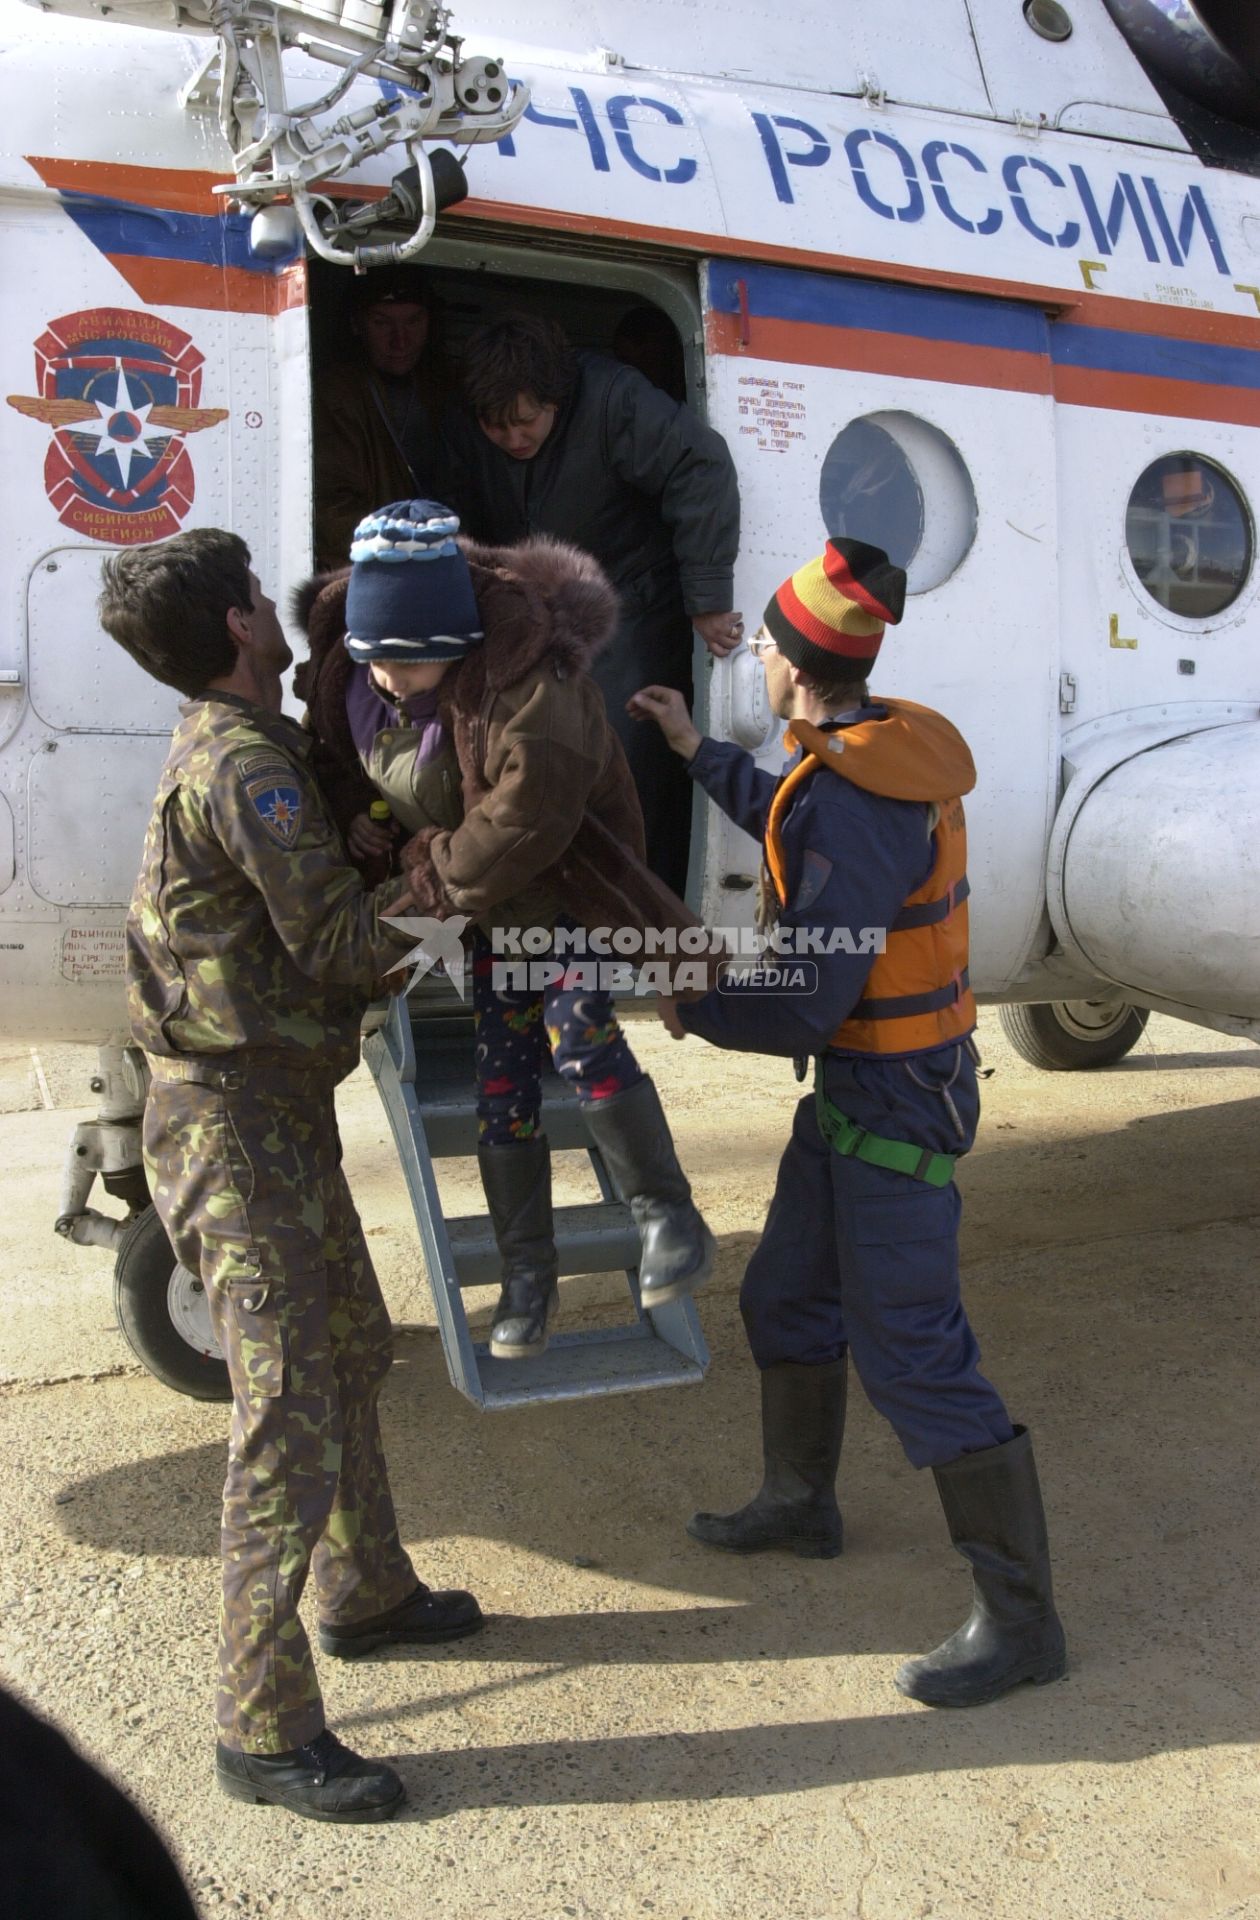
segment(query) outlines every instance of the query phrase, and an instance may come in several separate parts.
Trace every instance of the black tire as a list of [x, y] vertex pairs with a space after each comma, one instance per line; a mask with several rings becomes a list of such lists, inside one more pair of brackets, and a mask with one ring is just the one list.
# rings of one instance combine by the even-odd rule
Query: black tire
[[115, 1305], [119, 1326], [132, 1352], [157, 1379], [176, 1392], [204, 1401], [229, 1401], [232, 1396], [226, 1366], [210, 1328], [208, 1315], [199, 1304], [203, 1284], [178, 1263], [157, 1214], [150, 1205], [128, 1225], [115, 1260]]
[[1132, 1005], [1118, 997], [1050, 1003], [1020, 1003], [1000, 1007], [999, 1016], [1004, 1034], [1022, 1058], [1044, 1071], [1080, 1071], [1111, 1066], [1127, 1055], [1140, 1038], [1149, 1018], [1149, 1010]]

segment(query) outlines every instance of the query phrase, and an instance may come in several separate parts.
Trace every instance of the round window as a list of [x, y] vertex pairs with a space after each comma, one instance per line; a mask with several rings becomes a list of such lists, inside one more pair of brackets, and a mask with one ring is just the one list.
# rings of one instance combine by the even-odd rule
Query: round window
[[1130, 494], [1126, 516], [1126, 544], [1135, 574], [1147, 593], [1168, 612], [1190, 619], [1207, 619], [1231, 605], [1239, 596], [1250, 572], [1253, 550], [1251, 520], [1244, 498], [1224, 470], [1197, 453], [1179, 452], [1160, 458], [1143, 472]]
[[820, 508], [828, 537], [845, 536], [884, 548], [893, 562], [906, 569], [908, 592], [921, 594], [940, 584], [953, 573], [971, 547], [976, 531], [976, 501], [969, 473], [955, 445], [936, 428], [909, 413], [883, 411], [854, 419], [835, 437], [824, 459], [820, 479]]

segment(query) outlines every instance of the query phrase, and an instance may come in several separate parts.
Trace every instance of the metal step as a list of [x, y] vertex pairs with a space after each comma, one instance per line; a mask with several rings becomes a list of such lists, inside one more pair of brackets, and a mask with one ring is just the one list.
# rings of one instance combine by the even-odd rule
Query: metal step
[[640, 1301], [637, 1277], [638, 1236], [628, 1209], [619, 1199], [581, 1118], [575, 1093], [553, 1072], [543, 1079], [543, 1127], [554, 1149], [585, 1149], [604, 1199], [597, 1203], [555, 1208], [556, 1239], [561, 1276], [620, 1270], [626, 1279], [633, 1319], [607, 1329], [554, 1334], [544, 1355], [529, 1361], [497, 1361], [469, 1332], [462, 1289], [499, 1283], [500, 1264], [489, 1220], [483, 1215], [444, 1217], [434, 1160], [476, 1152], [473, 1022], [452, 988], [428, 980], [413, 998], [393, 999], [385, 1018], [364, 1036], [364, 1056], [377, 1082], [405, 1174], [431, 1283], [443, 1349], [453, 1385], [485, 1410], [700, 1382], [710, 1359], [692, 1300], [684, 1298], [645, 1314]]
[[492, 1358], [484, 1342], [474, 1345], [483, 1391], [482, 1405], [489, 1410], [638, 1391], [644, 1389], [698, 1383], [704, 1372], [691, 1357], [670, 1346], [662, 1337], [644, 1338], [634, 1326], [553, 1336], [544, 1355], [532, 1361], [503, 1361]]
[[[636, 1267], [640, 1240], [628, 1208], [618, 1200], [566, 1206], [553, 1209], [560, 1275], [599, 1273]], [[500, 1284], [501, 1264], [489, 1217], [481, 1215], [451, 1217], [446, 1224], [461, 1288]]]

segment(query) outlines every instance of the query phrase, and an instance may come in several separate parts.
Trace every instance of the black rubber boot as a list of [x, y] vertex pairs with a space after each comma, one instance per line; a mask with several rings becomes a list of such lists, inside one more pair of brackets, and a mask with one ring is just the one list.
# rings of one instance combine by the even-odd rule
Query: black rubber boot
[[759, 1493], [744, 1508], [726, 1515], [698, 1512], [687, 1525], [688, 1534], [705, 1544], [740, 1554], [778, 1546], [788, 1547], [801, 1557], [832, 1558], [842, 1553], [844, 1529], [834, 1490], [843, 1438], [847, 1393], [847, 1360], [820, 1365], [778, 1363], [761, 1371], [764, 1481]]
[[711, 1273], [716, 1250], [714, 1240], [691, 1197], [691, 1189], [677, 1159], [670, 1130], [653, 1081], [645, 1076], [635, 1085], [608, 1098], [586, 1103], [582, 1109], [587, 1125], [620, 1197], [628, 1204], [642, 1240], [638, 1282], [643, 1306], [649, 1309], [693, 1292]]
[[1024, 1681], [1039, 1685], [1061, 1678], [1066, 1670], [1065, 1636], [1054, 1606], [1045, 1519], [1030, 1436], [1025, 1428], [1015, 1427], [1015, 1437], [1006, 1444], [966, 1455], [933, 1470], [952, 1542], [973, 1569], [973, 1610], [967, 1622], [932, 1653], [904, 1663], [895, 1676], [899, 1691], [932, 1706], [963, 1707], [990, 1703]]
[[317, 1633], [322, 1650], [336, 1658], [351, 1659], [366, 1656], [383, 1646], [399, 1644], [435, 1644], [467, 1636], [484, 1626], [484, 1617], [473, 1594], [460, 1590], [433, 1591], [420, 1582], [414, 1592], [393, 1608], [347, 1627], [321, 1623]]
[[497, 1359], [529, 1359], [541, 1355], [548, 1344], [548, 1328], [558, 1306], [557, 1262], [552, 1208], [550, 1147], [545, 1135], [536, 1135], [520, 1142], [478, 1147], [479, 1168], [502, 1264], [503, 1284], [491, 1331], [490, 1352]]
[[256, 1804], [269, 1803], [283, 1806], [304, 1817], [338, 1823], [365, 1823], [389, 1819], [402, 1804], [406, 1793], [398, 1774], [384, 1762], [361, 1758], [346, 1747], [327, 1728], [305, 1746], [277, 1755], [258, 1755], [216, 1745], [216, 1773], [220, 1788], [232, 1798]]

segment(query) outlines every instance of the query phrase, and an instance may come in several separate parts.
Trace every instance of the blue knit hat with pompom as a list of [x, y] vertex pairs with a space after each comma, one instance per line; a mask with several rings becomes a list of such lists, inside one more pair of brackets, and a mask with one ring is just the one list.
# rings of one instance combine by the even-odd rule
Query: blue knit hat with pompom
[[351, 547], [351, 572], [346, 605], [346, 648], [354, 661], [381, 659], [420, 662], [456, 660], [485, 638], [468, 565], [455, 539], [460, 523], [457, 514], [441, 503], [423, 499], [394, 503], [374, 511], [357, 524]]

